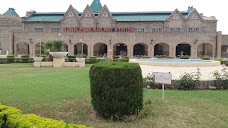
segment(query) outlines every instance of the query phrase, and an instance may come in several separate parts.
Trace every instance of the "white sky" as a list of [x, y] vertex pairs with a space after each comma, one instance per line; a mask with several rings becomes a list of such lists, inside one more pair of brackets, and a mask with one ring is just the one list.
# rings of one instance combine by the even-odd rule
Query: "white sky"
[[[188, 6], [192, 6], [197, 9], [198, 13], [202, 13], [206, 16], [215, 16], [218, 20], [217, 29], [218, 31], [222, 31], [223, 34], [228, 34], [228, 16], [226, 8], [227, 8], [228, 4], [226, 4], [228, 0], [100, 0], [103, 6], [105, 3], [111, 12], [115, 12], [146, 11], [173, 11], [177, 8], [180, 11], [186, 11], [188, 7]], [[10, 8], [10, 7], [15, 9], [17, 13], [21, 16], [25, 16], [26, 12], [26, 11], [35, 10], [38, 12], [66, 12], [66, 11], [71, 3], [72, 4], [74, 8], [81, 12], [84, 10], [87, 4], [89, 5], [91, 4], [93, 0], [0, 0], [0, 14], [2, 14]]]

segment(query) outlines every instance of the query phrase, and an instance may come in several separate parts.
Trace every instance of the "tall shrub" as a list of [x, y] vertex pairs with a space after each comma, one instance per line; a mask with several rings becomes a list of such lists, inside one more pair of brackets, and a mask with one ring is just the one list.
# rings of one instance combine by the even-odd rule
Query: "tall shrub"
[[187, 73], [185, 72], [181, 77], [180, 75], [180, 79], [175, 81], [175, 88], [182, 90], [194, 90], [196, 89], [200, 79], [201, 74], [199, 68], [197, 68], [197, 72], [195, 74], [193, 73]]
[[93, 65], [90, 70], [90, 80], [91, 90], [92, 104], [95, 111], [101, 116], [105, 118], [112, 119], [120, 119], [125, 116], [136, 114], [143, 108], [143, 83], [142, 78], [141, 69], [139, 65], [135, 63], [117, 62], [101, 62], [103, 63], [98, 63]]

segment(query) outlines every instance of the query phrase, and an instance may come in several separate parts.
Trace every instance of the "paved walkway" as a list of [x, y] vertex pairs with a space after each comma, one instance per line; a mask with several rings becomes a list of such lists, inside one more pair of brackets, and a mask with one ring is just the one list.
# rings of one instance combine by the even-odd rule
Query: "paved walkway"
[[193, 72], [193, 73], [197, 72], [197, 68], [199, 68], [201, 75], [200, 81], [201, 80], [212, 80], [216, 79], [214, 78], [212, 73], [217, 70], [220, 71], [221, 71], [222, 68], [223, 70], [223, 66], [216, 66], [200, 67], [172, 67], [158, 66], [154, 66], [140, 65], [141, 69], [142, 69], [142, 73], [143, 77], [147, 76], [148, 73], [157, 72], [163, 72], [167, 73], [168, 72], [172, 73], [172, 79], [180, 79], [178, 78], [186, 72], [189, 73]]

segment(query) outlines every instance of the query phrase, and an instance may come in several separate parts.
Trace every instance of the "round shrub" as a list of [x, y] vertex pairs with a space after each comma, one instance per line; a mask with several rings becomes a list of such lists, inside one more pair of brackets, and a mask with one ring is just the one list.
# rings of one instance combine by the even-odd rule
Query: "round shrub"
[[141, 70], [140, 66], [136, 63], [116, 62], [102, 62], [93, 65], [90, 70], [90, 83], [91, 89], [92, 105], [95, 111], [101, 116], [108, 119], [120, 119], [125, 116], [136, 114], [143, 108], [143, 84]]

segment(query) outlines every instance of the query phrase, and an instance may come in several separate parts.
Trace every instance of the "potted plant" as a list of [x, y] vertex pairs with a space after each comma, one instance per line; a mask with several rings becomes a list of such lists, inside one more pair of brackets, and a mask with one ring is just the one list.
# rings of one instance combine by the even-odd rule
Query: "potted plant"
[[33, 57], [34, 62], [41, 62], [43, 59], [43, 57], [39, 56], [41, 57], [37, 56], [35, 57]]
[[41, 44], [39, 43], [35, 45], [37, 50], [39, 49], [40, 53], [40, 55], [33, 57], [34, 62], [41, 62], [43, 60], [43, 56], [42, 58], [41, 54], [43, 50], [43, 48]]
[[50, 53], [49, 54], [53, 56], [55, 58], [64, 58], [68, 53], [67, 51], [66, 53], [62, 47], [63, 45], [63, 41], [57, 40], [51, 40], [53, 41], [48, 41], [44, 44], [46, 45], [44, 46], [46, 51]]
[[77, 57], [76, 58], [77, 63], [78, 62], [82, 62], [85, 61], [85, 56], [84, 58], [83, 54], [82, 54]]

